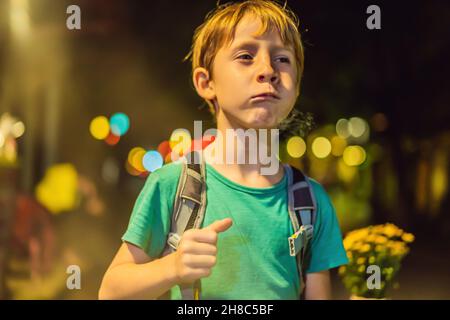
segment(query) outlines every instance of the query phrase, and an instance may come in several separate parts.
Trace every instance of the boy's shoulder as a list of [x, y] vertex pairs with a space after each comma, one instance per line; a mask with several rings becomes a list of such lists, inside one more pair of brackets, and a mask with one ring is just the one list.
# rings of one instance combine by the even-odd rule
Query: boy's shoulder
[[178, 162], [172, 162], [164, 165], [160, 168], [151, 173], [149, 177], [153, 180], [156, 180], [161, 183], [172, 183], [178, 180], [181, 173], [182, 167], [183, 164]]
[[330, 202], [330, 198], [327, 191], [326, 190], [322, 184], [313, 178], [312, 178], [308, 176], [307, 178], [309, 182], [317, 204], [318, 208], [327, 204]]
[[[328, 194], [322, 184], [315, 179], [309, 176], [308, 173], [302, 170], [301, 171], [304, 175], [309, 183], [315, 196], [317, 201], [318, 201], [322, 198]], [[293, 169], [295, 169], [292, 165], [288, 165]]]
[[307, 177], [307, 178], [313, 190], [316, 195], [321, 195], [324, 193], [326, 193], [326, 191], [322, 184], [320, 183], [316, 180], [315, 179], [308, 176]]

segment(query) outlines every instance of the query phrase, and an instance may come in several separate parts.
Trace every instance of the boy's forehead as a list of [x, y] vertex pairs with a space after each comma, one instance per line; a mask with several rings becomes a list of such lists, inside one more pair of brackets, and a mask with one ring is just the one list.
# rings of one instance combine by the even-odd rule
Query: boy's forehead
[[289, 49], [283, 42], [280, 35], [278, 31], [273, 29], [268, 28], [264, 33], [259, 35], [258, 33], [261, 29], [262, 23], [260, 18], [248, 15], [246, 15], [238, 24], [235, 29], [234, 35], [228, 46], [230, 48], [237, 46], [245, 42], [260, 41], [264, 41], [271, 42], [271, 45], [284, 48]]

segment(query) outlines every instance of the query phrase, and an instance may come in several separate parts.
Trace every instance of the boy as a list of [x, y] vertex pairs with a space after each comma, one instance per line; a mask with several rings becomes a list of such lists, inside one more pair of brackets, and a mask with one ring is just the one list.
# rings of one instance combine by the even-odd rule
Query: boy
[[[299, 299], [300, 283], [295, 257], [289, 255], [287, 237], [292, 234], [287, 205], [287, 179], [283, 165], [272, 175], [260, 175], [262, 164], [226, 164], [222, 161], [214, 161], [205, 154], [206, 170], [207, 204], [202, 228], [187, 230], [183, 235], [175, 252], [162, 256], [169, 232], [174, 199], [182, 164], [173, 162], [150, 174], [135, 204], [127, 231], [122, 238], [123, 243], [105, 275], [99, 293], [101, 299], [145, 298], [156, 299], [168, 291], [172, 299], [181, 299], [180, 287], [191, 285], [201, 279], [201, 299]], [[224, 137], [227, 130], [277, 128], [291, 111], [300, 92], [300, 81], [303, 70], [303, 51], [295, 15], [275, 2], [251, 0], [239, 3], [222, 5], [209, 15], [194, 35], [192, 50], [193, 81], [197, 92], [208, 104], [216, 119], [218, 132]], [[307, 270], [304, 297], [308, 299], [330, 299], [329, 269], [348, 263], [334, 209], [325, 191], [319, 183], [309, 178], [317, 203], [317, 217], [314, 228], [310, 260]], [[225, 142], [219, 143], [215, 141], [208, 148], [222, 149], [225, 156]]]

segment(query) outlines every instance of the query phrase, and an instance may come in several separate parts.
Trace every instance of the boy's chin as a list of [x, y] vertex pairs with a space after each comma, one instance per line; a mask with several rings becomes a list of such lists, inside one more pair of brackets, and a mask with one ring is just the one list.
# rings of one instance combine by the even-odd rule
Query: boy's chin
[[271, 118], [270, 119], [266, 119], [256, 118], [246, 122], [246, 127], [250, 129], [250, 128], [255, 129], [276, 129], [278, 124], [276, 120]]
[[269, 112], [261, 112], [263, 113], [259, 113], [253, 114], [249, 122], [249, 123], [252, 128], [259, 129], [270, 129], [277, 128], [278, 122], [276, 116]]
[[257, 112], [248, 112], [239, 116], [234, 118], [234, 122], [240, 127], [244, 129], [256, 129], [254, 130], [263, 129], [273, 129], [278, 128], [279, 122], [277, 118], [273, 113], [266, 110], [251, 110]]

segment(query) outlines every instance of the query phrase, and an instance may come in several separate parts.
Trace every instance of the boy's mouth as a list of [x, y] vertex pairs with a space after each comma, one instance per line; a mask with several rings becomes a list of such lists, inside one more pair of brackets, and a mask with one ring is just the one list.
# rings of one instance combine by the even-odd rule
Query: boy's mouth
[[255, 95], [250, 98], [255, 99], [262, 100], [269, 99], [275, 99], [279, 100], [280, 98], [279, 96], [272, 92], [266, 92], [264, 93], [260, 93], [262, 94]]

